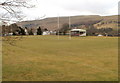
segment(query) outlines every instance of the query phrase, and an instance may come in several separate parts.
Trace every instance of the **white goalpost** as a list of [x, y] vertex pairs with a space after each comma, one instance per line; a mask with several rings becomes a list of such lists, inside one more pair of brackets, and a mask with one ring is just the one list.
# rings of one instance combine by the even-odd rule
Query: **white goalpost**
[[58, 16], [58, 29], [57, 33], [58, 37], [58, 41], [60, 39], [59, 36], [59, 26], [60, 28], [59, 21], [59, 13]]
[[[60, 18], [58, 13], [58, 18], [57, 19], [58, 23], [57, 21], [58, 25], [57, 29], [58, 28], [57, 34], [58, 36], [58, 41], [60, 38], [59, 34], [60, 24]], [[69, 40], [71, 40], [71, 29], [70, 31], [71, 27], [71, 17], [69, 15], [69, 35], [68, 33], [69, 37]]]
[[70, 31], [71, 27], [71, 17], [69, 15], [69, 40], [71, 40], [71, 29]]

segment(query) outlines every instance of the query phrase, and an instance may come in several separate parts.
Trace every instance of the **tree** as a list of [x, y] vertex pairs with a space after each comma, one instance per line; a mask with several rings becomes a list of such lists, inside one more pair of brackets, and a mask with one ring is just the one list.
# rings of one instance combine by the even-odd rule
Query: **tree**
[[5, 27], [7, 26], [3, 25], [2, 25], [1, 29], [2, 27], [1, 31], [2, 29], [2, 36], [4, 36], [6, 31]]
[[0, 1], [0, 8], [4, 10], [1, 10], [5, 12], [1, 14], [0, 19], [0, 20], [4, 22], [8, 22], [13, 21], [14, 22], [22, 20], [25, 16], [23, 14], [21, 10], [21, 8], [25, 7], [26, 8], [31, 8], [35, 6], [28, 4], [28, 1], [26, 0], [2, 0], [4, 1]]
[[[25, 16], [24, 15], [21, 10], [23, 10], [20, 8], [31, 8], [35, 6], [33, 5], [31, 5], [27, 3], [31, 0], [1, 0], [0, 3], [0, 9], [3, 9], [1, 11], [3, 12], [1, 13], [0, 14], [0, 21], [7, 24], [11, 22], [15, 22], [22, 21]], [[5, 36], [3, 39], [3, 41], [10, 41], [8, 43], [12, 45], [14, 45], [10, 43], [14, 41], [13, 40], [19, 39], [21, 37], [13, 37]], [[17, 31], [13, 32], [14, 35], [18, 34], [19, 30], [15, 30]]]
[[32, 28], [29, 32], [29, 35], [35, 35], [33, 34], [33, 30]]
[[40, 26], [37, 30], [37, 35], [42, 35], [42, 30]]
[[26, 34], [24, 29], [20, 27], [19, 26], [20, 31], [19, 32], [20, 35], [25, 35]]
[[88, 29], [87, 27], [87, 35], [91, 36], [95, 36], [98, 31], [99, 30], [92, 25], [90, 25]]
[[63, 33], [63, 35], [66, 35], [66, 33], [69, 29], [69, 24], [68, 23], [64, 23], [62, 26], [62, 28], [58, 31], [61, 33]]
[[45, 27], [44, 31], [48, 31], [47, 27], [46, 29]]
[[98, 29], [98, 33], [104, 35], [112, 35], [114, 33], [112, 32], [113, 30], [114, 29], [110, 28], [105, 27], [107, 28], [102, 28]]

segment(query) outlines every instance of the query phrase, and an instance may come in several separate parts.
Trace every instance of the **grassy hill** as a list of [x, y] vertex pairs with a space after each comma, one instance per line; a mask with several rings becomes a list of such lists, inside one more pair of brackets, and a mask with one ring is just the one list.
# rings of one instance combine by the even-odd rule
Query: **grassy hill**
[[[97, 28], [108, 28], [110, 27], [116, 29], [117, 27], [118, 20], [116, 19], [118, 19], [117, 15], [115, 16], [106, 16], [92, 15], [86, 15], [84, 16], [71, 16], [71, 25], [73, 25], [73, 27], [77, 27], [81, 28], [82, 24], [83, 25], [87, 26], [85, 27], [88, 28], [88, 26], [92, 24], [93, 25]], [[37, 27], [41, 26], [42, 28], [46, 28], [50, 30], [56, 30], [58, 26], [58, 18], [56, 17], [52, 17], [54, 18], [48, 18], [40, 20], [26, 21], [25, 21], [18, 23], [17, 24], [23, 27], [37, 28]], [[69, 18], [67, 17], [60, 17], [60, 29], [64, 23], [69, 23]]]
[[110, 28], [108, 27], [115, 29], [119, 28], [118, 27], [118, 23], [117, 25], [118, 21], [118, 16], [117, 15], [115, 16], [105, 16], [104, 15], [103, 20], [96, 24], [94, 25], [98, 28]]

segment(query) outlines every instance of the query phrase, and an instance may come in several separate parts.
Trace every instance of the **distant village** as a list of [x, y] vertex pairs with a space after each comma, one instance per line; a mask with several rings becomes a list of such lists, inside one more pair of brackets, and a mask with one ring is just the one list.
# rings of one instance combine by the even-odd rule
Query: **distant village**
[[1, 26], [2, 30], [2, 36], [13, 36], [11, 35], [15, 36], [14, 35], [20, 36], [18, 35], [45, 35], [56, 34], [55, 30], [54, 32], [47, 29], [48, 28], [43, 29], [42, 30], [40, 26], [36, 28], [33, 28], [21, 27], [16, 24], [12, 24], [9, 26], [3, 25]]
[[118, 36], [120, 35], [119, 32], [120, 34], [119, 30], [117, 31], [115, 31], [111, 28], [104, 28], [98, 29], [93, 26], [88, 26], [90, 27], [86, 29], [82, 29], [75, 27], [69, 28], [69, 24], [64, 24], [59, 30], [55, 30], [53, 31], [49, 30], [46, 28], [42, 28], [39, 26], [35, 28], [23, 27], [21, 27], [16, 24], [12, 24], [8, 26], [7, 25], [3, 25], [1, 26], [2, 32], [1, 36], [11, 36], [18, 35], [16, 36], [23, 35], [64, 35], [79, 36]]

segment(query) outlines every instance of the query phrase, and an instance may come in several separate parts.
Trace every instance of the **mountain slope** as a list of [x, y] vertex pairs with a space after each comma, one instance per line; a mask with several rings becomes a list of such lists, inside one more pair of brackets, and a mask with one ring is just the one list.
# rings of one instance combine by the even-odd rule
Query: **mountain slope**
[[[87, 29], [89, 25], [93, 25], [97, 28], [111, 28], [109, 27], [116, 29], [117, 27], [118, 20], [116, 19], [118, 19], [117, 15], [115, 16], [105, 16], [93, 15], [90, 15], [86, 16], [71, 16], [71, 26], [73, 27], [77, 27], [81, 28], [84, 24], [85, 25]], [[58, 28], [58, 18], [56, 17], [52, 17], [54, 18], [48, 18], [40, 20], [26, 21], [24, 21], [16, 24], [20, 25], [18, 26], [33, 28], [38, 28], [40, 25], [42, 29], [43, 28], [47, 28], [49, 30], [57, 30]], [[69, 23], [69, 17], [60, 17], [60, 28], [62, 28], [62, 25], [65, 23]]]

